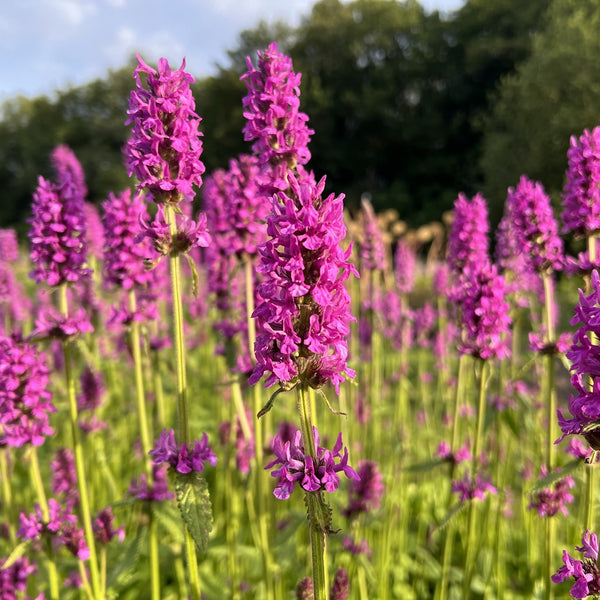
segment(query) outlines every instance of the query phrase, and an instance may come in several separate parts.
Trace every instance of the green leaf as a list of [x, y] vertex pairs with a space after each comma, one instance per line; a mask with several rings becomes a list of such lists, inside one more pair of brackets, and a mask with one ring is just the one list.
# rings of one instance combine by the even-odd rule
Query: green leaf
[[15, 561], [22, 557], [30, 544], [30, 540], [28, 540], [18, 544], [12, 551], [1, 568], [6, 569], [13, 565]]
[[207, 546], [209, 534], [212, 528], [212, 511], [207, 481], [195, 472], [187, 474], [177, 473], [174, 478], [178, 504], [181, 515], [199, 551], [204, 552]]
[[535, 493], [549, 487], [558, 481], [573, 473], [585, 463], [580, 459], [575, 459], [567, 463], [560, 468], [550, 473], [537, 481], [536, 485], [530, 490], [529, 494]]
[[407, 466], [405, 471], [410, 472], [425, 472], [433, 469], [448, 462], [444, 459], [440, 458], [426, 461]]
[[191, 271], [192, 277], [192, 288], [193, 296], [196, 300], [198, 298], [199, 276], [193, 259], [190, 255], [186, 253], [185, 255], [187, 259]]
[[463, 511], [469, 504], [470, 501], [463, 501], [465, 502], [460, 502], [455, 505], [450, 509], [442, 520], [439, 524], [434, 530], [435, 532], [442, 530], [447, 527], [450, 522], [454, 519], [456, 515]]

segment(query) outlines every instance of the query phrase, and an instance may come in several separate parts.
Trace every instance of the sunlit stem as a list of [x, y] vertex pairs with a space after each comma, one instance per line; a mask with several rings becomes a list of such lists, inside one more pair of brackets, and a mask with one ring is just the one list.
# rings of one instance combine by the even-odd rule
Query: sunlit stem
[[[320, 513], [323, 503], [320, 492], [305, 492], [308, 515], [312, 564], [314, 592], [314, 600], [328, 600], [327, 574], [326, 553], [326, 533], [320, 525], [323, 517]], [[308, 391], [304, 385], [297, 385], [297, 401], [300, 418], [304, 450], [313, 459], [313, 464], [317, 465], [317, 455], [308, 395]]]
[[[80, 501], [80, 508], [86, 542], [90, 552], [89, 565], [93, 597], [98, 600], [102, 597], [95, 542], [92, 526], [92, 522], [85, 471], [83, 451], [79, 433], [78, 414], [78, 409], [77, 405], [71, 341], [67, 339], [62, 341], [65, 371], [65, 377], [69, 407], [69, 411], [73, 448]], [[67, 293], [67, 288], [64, 284], [59, 287], [59, 306], [61, 314], [68, 318], [69, 313]]]
[[[173, 330], [176, 370], [177, 379], [176, 383], [177, 395], [177, 429], [178, 433], [177, 440], [179, 444], [188, 444], [190, 440], [189, 414], [187, 396], [186, 358], [183, 325], [183, 314], [180, 267], [180, 258], [178, 254], [172, 253], [169, 258], [173, 306]], [[201, 592], [195, 544], [186, 525], [184, 523], [184, 531], [187, 562], [192, 598], [194, 600], [200, 600]], [[166, 221], [170, 228], [171, 235], [175, 237], [177, 230], [176, 217], [173, 209], [169, 204], [165, 204], [164, 211]]]

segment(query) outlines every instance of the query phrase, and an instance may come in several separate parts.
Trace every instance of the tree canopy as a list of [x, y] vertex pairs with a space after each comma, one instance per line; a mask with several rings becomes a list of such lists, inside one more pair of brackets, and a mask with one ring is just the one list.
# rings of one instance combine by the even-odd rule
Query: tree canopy
[[[417, 0], [352, 0], [319, 0], [296, 28], [284, 23], [262, 23], [241, 33], [226, 62], [213, 76], [200, 79], [192, 86], [204, 134], [204, 160], [208, 172], [227, 165], [228, 159], [250, 149], [242, 137], [244, 84], [239, 79], [246, 68], [246, 55], [255, 60], [256, 51], [277, 40], [280, 50], [292, 56], [295, 70], [302, 73], [301, 106], [315, 132], [310, 145], [312, 159], [309, 165], [318, 177], [326, 174], [328, 190], [345, 193], [350, 208], [359, 206], [361, 194], [368, 192], [376, 209], [394, 207], [409, 224], [417, 225], [440, 217], [461, 191], [471, 195], [482, 188], [494, 194], [507, 182], [513, 184], [517, 165], [541, 163], [541, 148], [555, 153], [545, 161], [556, 166], [563, 160], [569, 134], [592, 124], [591, 101], [597, 98], [598, 78], [592, 76], [598, 42], [590, 32], [599, 24], [595, 0], [468, 0], [460, 10], [445, 17], [436, 12], [428, 13]], [[27, 216], [38, 174], [50, 175], [48, 160], [51, 149], [59, 143], [68, 143], [83, 163], [92, 202], [101, 202], [109, 192], [130, 185], [122, 165], [121, 149], [129, 133], [124, 124], [132, 78], [133, 62], [102, 79], [58, 93], [55, 98], [17, 98], [4, 104], [0, 126], [0, 182], [4, 185], [5, 201], [0, 208], [1, 225], [22, 223]], [[569, 74], [568, 60], [585, 64], [590, 73]], [[552, 102], [553, 109], [539, 101], [538, 87]], [[553, 118], [552, 134], [544, 125], [543, 113]], [[585, 40], [577, 39], [585, 21], [587, 26]], [[533, 168], [530, 177], [542, 172]]]

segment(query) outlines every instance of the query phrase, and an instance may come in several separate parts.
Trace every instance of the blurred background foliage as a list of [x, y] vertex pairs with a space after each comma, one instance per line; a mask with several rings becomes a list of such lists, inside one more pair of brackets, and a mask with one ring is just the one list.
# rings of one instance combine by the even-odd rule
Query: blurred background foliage
[[[250, 150], [242, 135], [244, 85], [239, 78], [246, 69], [246, 58], [275, 40], [293, 60], [295, 70], [302, 73], [301, 106], [315, 132], [311, 144], [311, 166], [318, 178], [326, 173], [329, 191], [344, 192], [350, 211], [359, 207], [361, 194], [369, 194], [376, 210], [394, 208], [413, 227], [440, 218], [461, 191], [469, 195], [481, 190], [488, 200], [493, 223], [500, 219], [507, 187], [516, 185], [522, 173], [541, 181], [558, 205], [563, 182], [570, 136], [600, 124], [600, 5], [597, 0], [468, 0], [462, 8], [449, 16], [426, 12], [418, 1], [370, 0], [320, 0], [296, 28], [284, 23], [261, 23], [239, 35], [237, 44], [213, 76], [198, 79], [193, 87], [204, 134], [204, 160], [208, 172], [227, 165], [229, 158]], [[50, 176], [49, 151], [59, 143], [68, 143], [83, 163], [92, 202], [100, 203], [110, 192], [131, 185], [123, 169], [121, 150], [129, 131], [124, 125], [135, 60], [130, 63], [98, 80], [45, 97], [11, 99], [2, 105], [0, 117], [0, 184], [4, 191], [0, 209], [0, 226], [15, 226], [23, 230], [38, 175]]]

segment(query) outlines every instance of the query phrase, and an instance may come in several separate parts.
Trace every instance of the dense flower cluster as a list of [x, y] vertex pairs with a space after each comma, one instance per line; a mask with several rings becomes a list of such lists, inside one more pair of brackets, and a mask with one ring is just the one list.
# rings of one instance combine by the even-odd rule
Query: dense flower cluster
[[102, 260], [105, 240], [104, 230], [100, 213], [96, 205], [90, 202], [84, 202], [84, 213], [86, 224], [86, 238], [88, 246], [88, 253], [90, 258], [94, 258], [98, 260]]
[[0, 446], [5, 445], [18, 447], [28, 444], [39, 446], [44, 443], [45, 437], [54, 433], [49, 424], [49, 413], [56, 411], [51, 402], [52, 396], [48, 389], [49, 373], [42, 356], [32, 345], [18, 342], [11, 338], [0, 338], [0, 422], [2, 430], [0, 434]]
[[496, 266], [488, 263], [475, 271], [471, 280], [463, 282], [460, 306], [463, 331], [463, 336], [459, 344], [459, 351], [464, 354], [469, 354], [483, 359], [498, 358], [506, 358], [509, 354], [508, 339], [510, 328], [509, 304], [506, 300], [507, 290], [504, 277], [497, 272]]
[[37, 188], [33, 196], [32, 217], [27, 220], [31, 225], [29, 236], [31, 243], [31, 260], [35, 267], [30, 276], [38, 283], [44, 282], [52, 287], [65, 283], [74, 283], [89, 277], [91, 271], [86, 267], [87, 251], [85, 236], [86, 227], [82, 199], [69, 193], [71, 186], [64, 184], [61, 188], [40, 176]]
[[22, 540], [30, 540], [38, 543], [44, 538], [49, 537], [55, 550], [62, 546], [66, 547], [70, 552], [81, 560], [87, 560], [91, 554], [85, 542], [83, 530], [77, 526], [77, 518], [69, 509], [62, 506], [54, 499], [49, 499], [48, 504], [49, 515], [47, 523], [44, 519], [40, 506], [36, 504], [34, 513], [29, 514], [21, 513], [20, 518], [21, 526], [17, 534]]
[[414, 250], [406, 241], [401, 239], [397, 242], [394, 254], [394, 271], [396, 288], [399, 293], [404, 294], [409, 293], [413, 289], [415, 278], [415, 272], [417, 259]]
[[541, 272], [551, 269], [560, 270], [563, 264], [563, 243], [558, 234], [558, 225], [553, 214], [550, 198], [545, 192], [541, 183], [532, 181], [523, 175], [515, 189], [509, 187], [505, 208], [504, 218], [509, 220], [514, 231], [516, 246], [534, 271]]
[[258, 334], [255, 346], [257, 364], [250, 379], [250, 384], [256, 383], [265, 372], [271, 372], [264, 385], [269, 386], [279, 381], [280, 385], [291, 387], [300, 382], [316, 388], [331, 380], [337, 391], [345, 375], [355, 375], [346, 365], [348, 352], [346, 338], [352, 318], [350, 311], [350, 298], [344, 284], [350, 273], [358, 274], [349, 259], [351, 248], [344, 252], [339, 245], [346, 233], [343, 217], [343, 195], [321, 198], [325, 183], [324, 178], [317, 184], [307, 175], [297, 178], [289, 171], [290, 190], [274, 198], [272, 214], [268, 218], [268, 234], [272, 237], [260, 247], [261, 261], [257, 270], [265, 276], [257, 291], [261, 299], [255, 310]]
[[47, 307], [40, 311], [35, 321], [35, 326], [30, 338], [38, 340], [51, 338], [61, 340], [72, 338], [85, 333], [92, 333], [94, 329], [87, 314], [83, 308], [77, 309], [72, 316], [65, 316], [52, 307]]
[[573, 577], [575, 581], [574, 585], [570, 589], [571, 598], [584, 599], [591, 595], [597, 598], [600, 593], [600, 570], [598, 566], [598, 540], [596, 534], [586, 530], [582, 540], [582, 547], [576, 546], [576, 550], [583, 554], [583, 559], [579, 560], [574, 558], [565, 550], [563, 550], [563, 564], [551, 578], [554, 583], [560, 583]]
[[273, 493], [279, 499], [284, 500], [289, 498], [297, 481], [305, 491], [314, 492], [322, 490], [333, 492], [339, 487], [339, 472], [343, 472], [350, 479], [359, 480], [359, 475], [348, 464], [348, 451], [342, 444], [341, 432], [338, 436], [332, 451], [319, 446], [319, 435], [317, 429], [313, 426], [316, 462], [310, 454], [306, 452], [302, 442], [302, 435], [300, 431], [296, 432], [293, 440], [284, 442], [276, 435], [273, 441], [273, 448], [276, 458], [266, 466], [265, 470], [270, 469], [277, 465], [282, 465], [272, 472], [271, 476], [279, 479]]
[[79, 503], [79, 493], [77, 483], [77, 478], [73, 451], [68, 448], [59, 448], [55, 454], [54, 458], [51, 462], [51, 470], [52, 474], [51, 481], [51, 488], [54, 494], [64, 500], [65, 505], [71, 510]]
[[121, 543], [124, 539], [125, 535], [124, 528], [120, 527], [115, 530], [113, 526], [114, 516], [112, 512], [112, 508], [109, 506], [98, 513], [95, 518], [92, 525], [95, 538], [98, 543], [105, 545], [109, 543], [115, 536]]
[[189, 473], [193, 471], [200, 473], [204, 471], [206, 461], [214, 467], [217, 463], [217, 458], [208, 442], [208, 435], [205, 433], [200, 441], [195, 440], [189, 445], [185, 444], [177, 445], [175, 441], [174, 429], [161, 431], [159, 438], [155, 443], [155, 448], [149, 452], [155, 465], [166, 463], [170, 464], [173, 469], [180, 473]]
[[[6, 563], [7, 558], [0, 558], [0, 586], [1, 598], [4, 600], [15, 600], [22, 597], [18, 593], [25, 591], [27, 586], [27, 580], [29, 576], [37, 571], [35, 565], [29, 562], [27, 557], [18, 558], [8, 567], [2, 566]], [[43, 600], [43, 593], [36, 599]]]
[[566, 176], [566, 181], [563, 193], [563, 210], [562, 217], [564, 233], [572, 232], [582, 235], [587, 235], [600, 230], [600, 127], [596, 127], [591, 131], [586, 129], [579, 138], [572, 136], [570, 142], [570, 147], [567, 153], [568, 165]]
[[[185, 254], [194, 248], [207, 247], [211, 240], [207, 230], [207, 222], [205, 213], [199, 213], [196, 221], [184, 215], [180, 215], [174, 233], [166, 220], [163, 206], [159, 206], [154, 219], [147, 221], [142, 216], [140, 219], [141, 231], [133, 240], [138, 243], [145, 239], [149, 239], [158, 256], [157, 260], [164, 256]], [[151, 261], [147, 258], [145, 266], [150, 266]]]
[[368, 460], [362, 460], [358, 462], [357, 472], [359, 479], [353, 479], [350, 481], [348, 506], [341, 511], [347, 518], [351, 518], [358, 514], [367, 512], [379, 508], [384, 491], [383, 477], [379, 470], [376, 462]]
[[438, 445], [437, 451], [436, 453], [438, 457], [452, 464], [457, 465], [465, 461], [472, 460], [472, 456], [468, 444], [465, 444], [455, 452], [452, 451], [450, 444], [447, 441], [443, 440]]
[[153, 464], [152, 469], [152, 482], [148, 481], [146, 474], [142, 473], [139, 478], [134, 478], [128, 490], [128, 495], [132, 496], [142, 501], [149, 502], [158, 502], [173, 499], [175, 495], [168, 490], [167, 472], [168, 468], [168, 464]]
[[574, 391], [569, 397], [568, 408], [573, 418], [565, 418], [559, 408], [558, 419], [563, 434], [556, 443], [568, 435], [581, 433], [595, 450], [600, 450], [600, 346], [592, 342], [590, 335], [600, 337], [600, 278], [597, 271], [591, 273], [591, 293], [587, 296], [579, 289], [579, 302], [575, 308], [575, 314], [570, 324], [579, 326], [574, 334], [573, 343], [566, 355], [571, 362], [571, 381]]
[[82, 203], [87, 195], [87, 189], [84, 172], [81, 164], [70, 147], [62, 143], [54, 149], [51, 154], [51, 161], [55, 171], [58, 185], [61, 189], [65, 185], [68, 189], [68, 194], [78, 201]]
[[147, 212], [143, 194], [132, 195], [131, 190], [127, 189], [118, 194], [109, 193], [108, 199], [103, 202], [102, 224], [105, 232], [104, 257], [103, 273], [105, 284], [121, 287], [126, 290], [143, 287], [150, 283], [153, 278], [153, 272], [145, 270], [143, 261], [148, 255], [148, 248], [133, 241], [140, 232], [140, 218], [147, 219]]
[[18, 260], [19, 252], [17, 235], [15, 230], [11, 228], [0, 228], [0, 263], [14, 263]]
[[308, 148], [310, 137], [314, 132], [307, 127], [308, 115], [299, 111], [299, 104], [301, 73], [294, 73], [291, 58], [278, 52], [277, 43], [272, 43], [263, 52], [259, 51], [257, 68], [247, 57], [247, 71], [242, 77], [249, 93], [243, 100], [244, 116], [247, 120], [243, 130], [245, 141], [253, 141], [252, 149], [258, 157], [261, 167], [271, 172], [273, 189], [287, 189], [287, 169], [295, 169], [297, 165], [306, 165], [310, 159], [310, 152]]
[[[535, 509], [540, 517], [550, 517], [559, 512], [566, 516], [568, 513], [567, 505], [573, 502], [574, 496], [568, 491], [573, 488], [575, 484], [572, 477], [568, 476], [555, 482], [552, 486], [543, 489], [532, 494], [529, 502], [528, 509]], [[546, 477], [547, 473], [546, 466], [542, 466], [540, 478]]]
[[477, 499], [483, 500], [486, 493], [497, 494], [497, 488], [491, 484], [490, 479], [485, 479], [478, 473], [474, 480], [468, 473], [461, 479], [452, 481], [452, 492], [458, 494], [461, 502]]
[[362, 240], [360, 249], [361, 267], [367, 270], [385, 270], [387, 260], [383, 238], [378, 222], [371, 203], [366, 199], [362, 197], [361, 202], [361, 212], [363, 221]]
[[349, 595], [349, 580], [347, 570], [341, 567], [336, 570], [336, 571], [332, 585], [330, 595], [330, 600], [346, 600]]
[[172, 71], [166, 58], [158, 59], [158, 72], [149, 66], [137, 55], [138, 65], [133, 73], [137, 89], [131, 92], [126, 124], [132, 124], [132, 135], [126, 146], [125, 157], [128, 174], [136, 176], [139, 181], [138, 190], [146, 189], [156, 203], [178, 203], [184, 198], [191, 201], [195, 195], [193, 185], [201, 186], [204, 166], [200, 159], [202, 151], [199, 128], [200, 118], [195, 112], [195, 103], [190, 87], [194, 80], [192, 76], [185, 72], [185, 58], [179, 70]]
[[488, 235], [489, 228], [487, 206], [485, 199], [478, 193], [470, 201], [464, 194], [460, 193], [454, 205], [454, 217], [449, 233], [447, 254], [449, 266], [454, 275], [458, 275], [476, 272], [483, 266], [489, 262], [488, 250], [489, 246]]

